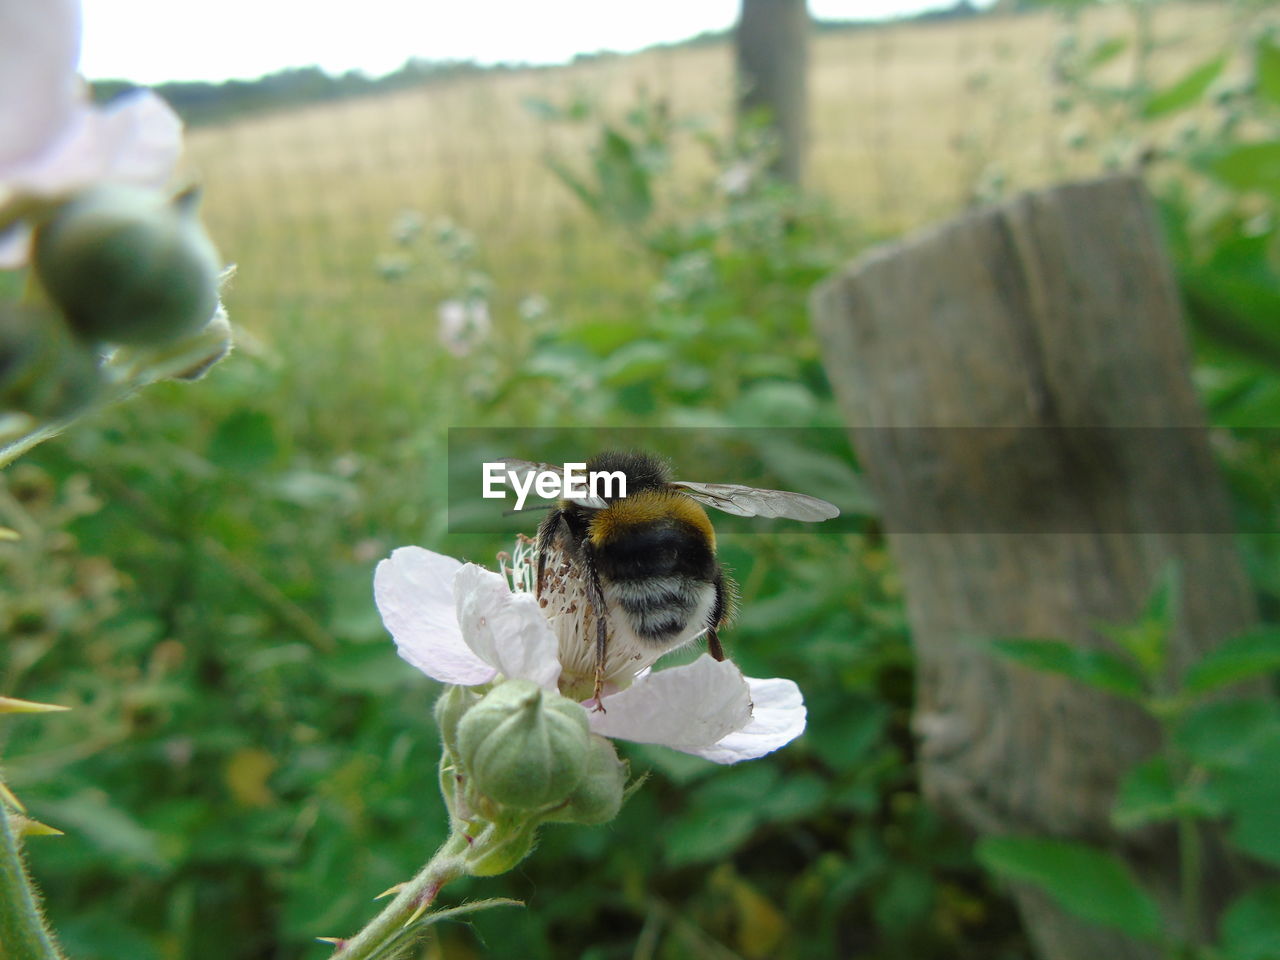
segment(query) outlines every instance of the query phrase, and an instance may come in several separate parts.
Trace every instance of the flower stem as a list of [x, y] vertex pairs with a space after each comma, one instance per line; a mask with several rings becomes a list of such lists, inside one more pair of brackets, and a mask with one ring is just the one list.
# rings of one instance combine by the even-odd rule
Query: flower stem
[[39, 909], [38, 897], [25, 869], [17, 838], [11, 829], [7, 809], [0, 803], [0, 960], [63, 960], [61, 955]]
[[460, 833], [453, 833], [416, 876], [407, 882], [390, 904], [354, 937], [341, 945], [334, 956], [336, 960], [373, 960], [400, 938], [406, 926], [431, 905], [442, 886], [466, 873], [463, 855], [467, 848], [466, 838]]
[[1201, 914], [1200, 895], [1201, 873], [1201, 842], [1198, 824], [1194, 816], [1184, 813], [1178, 817], [1178, 839], [1180, 866], [1181, 904], [1188, 946], [1187, 955], [1195, 957], [1198, 953], [1198, 947], [1201, 942]]

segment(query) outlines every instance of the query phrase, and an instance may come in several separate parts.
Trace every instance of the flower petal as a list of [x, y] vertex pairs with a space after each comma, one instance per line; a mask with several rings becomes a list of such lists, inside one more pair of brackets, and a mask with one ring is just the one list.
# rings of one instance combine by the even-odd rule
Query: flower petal
[[512, 592], [504, 577], [474, 564], [465, 564], [454, 579], [457, 615], [463, 638], [475, 655], [494, 667], [506, 678], [524, 678], [554, 692], [560, 673], [557, 640], [534, 597], [528, 594]]
[[76, 68], [79, 57], [80, 12], [77, 0], [0, 0], [0, 181], [5, 180], [5, 168], [38, 155], [59, 138], [69, 124], [84, 98]]
[[108, 179], [143, 186], [164, 187], [173, 175], [182, 151], [182, 122], [167, 102], [150, 90], [140, 89], [115, 99], [99, 112], [99, 143], [105, 166], [101, 176]]
[[398, 548], [377, 566], [374, 578], [375, 599], [385, 626], [392, 635], [401, 657], [434, 679], [447, 683], [473, 685], [488, 682], [496, 673], [494, 667], [481, 660], [464, 641], [457, 617], [453, 588], [454, 579], [462, 565], [458, 560], [415, 546]]
[[751, 719], [742, 729], [729, 734], [709, 748], [688, 751], [718, 763], [727, 764], [762, 756], [783, 746], [803, 733], [806, 723], [806, 710], [801, 692], [792, 680], [780, 678], [759, 679], [745, 678], [750, 688], [753, 707]]
[[139, 90], [120, 97], [105, 107], [82, 110], [74, 117], [56, 143], [33, 160], [2, 173], [10, 189], [37, 194], [54, 195], [102, 181], [109, 181], [147, 187], [163, 187], [171, 178], [181, 151], [181, 121], [163, 100], [150, 91]]
[[748, 686], [737, 667], [730, 661], [717, 661], [705, 653], [691, 664], [651, 673], [624, 690], [603, 699], [604, 710], [589, 712], [590, 727], [598, 734], [640, 742], [664, 745], [687, 752], [697, 753], [711, 748], [728, 735], [746, 726], [751, 716], [751, 702]]

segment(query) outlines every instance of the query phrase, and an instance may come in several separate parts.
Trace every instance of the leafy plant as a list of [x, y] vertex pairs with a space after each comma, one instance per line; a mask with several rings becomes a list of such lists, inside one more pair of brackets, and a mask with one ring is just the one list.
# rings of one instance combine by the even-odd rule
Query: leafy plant
[[1276, 896], [1274, 880], [1242, 893], [1223, 915], [1221, 941], [1212, 944], [1204, 938], [1202, 852], [1206, 831], [1221, 820], [1230, 823], [1227, 839], [1235, 850], [1262, 864], [1280, 868], [1280, 842], [1276, 841], [1275, 814], [1280, 805], [1280, 701], [1266, 695], [1224, 700], [1220, 695], [1235, 684], [1268, 679], [1280, 671], [1280, 628], [1264, 627], [1225, 641], [1185, 668], [1171, 684], [1168, 666], [1169, 639], [1176, 622], [1176, 577], [1172, 570], [1159, 583], [1144, 614], [1135, 623], [1105, 630], [1114, 648], [1087, 650], [1057, 640], [1015, 639], [996, 641], [991, 648], [997, 656], [1022, 666], [1063, 676], [1132, 701], [1158, 723], [1164, 741], [1160, 752], [1132, 769], [1119, 785], [1111, 816], [1116, 829], [1127, 831], [1163, 824], [1176, 825], [1180, 867], [1181, 922], [1167, 923], [1157, 903], [1116, 854], [1081, 842], [1032, 836], [994, 836], [980, 841], [976, 855], [989, 870], [1005, 879], [1037, 886], [1070, 912], [1086, 920], [1162, 946], [1169, 958], [1223, 958], [1227, 960], [1259, 960], [1280, 944], [1280, 914], [1263, 908]]

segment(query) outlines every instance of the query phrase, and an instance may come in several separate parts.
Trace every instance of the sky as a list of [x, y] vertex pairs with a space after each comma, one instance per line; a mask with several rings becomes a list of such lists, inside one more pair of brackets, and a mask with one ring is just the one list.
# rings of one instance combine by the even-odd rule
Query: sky
[[[394, 71], [410, 58], [550, 64], [568, 61], [576, 54], [606, 50], [629, 52], [658, 43], [678, 41], [708, 30], [727, 30], [736, 20], [739, 0], [349, 0], [327, 3], [311, 0], [83, 0], [84, 24], [81, 71], [89, 79], [123, 78], [148, 85], [173, 80], [248, 79], [289, 67], [316, 65], [334, 74], [357, 69], [374, 76]], [[867, 19], [905, 15], [952, 4], [955, 0], [809, 0], [810, 13], [822, 19]]]

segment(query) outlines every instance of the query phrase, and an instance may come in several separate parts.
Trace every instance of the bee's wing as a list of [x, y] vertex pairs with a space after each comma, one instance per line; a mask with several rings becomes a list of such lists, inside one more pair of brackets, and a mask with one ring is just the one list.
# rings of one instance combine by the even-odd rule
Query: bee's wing
[[748, 517], [786, 518], [808, 522], [817, 522], [835, 518], [841, 513], [836, 506], [824, 500], [799, 493], [757, 488], [735, 484], [699, 483], [688, 481], [673, 481], [671, 485], [680, 489], [699, 502], [730, 514]]
[[495, 462], [503, 464], [507, 471], [522, 481], [530, 474], [546, 471], [559, 471], [563, 468], [552, 464], [536, 462], [515, 458], [503, 458]]
[[[534, 462], [516, 458], [504, 458], [498, 461], [523, 484], [529, 475], [549, 471], [563, 475], [564, 467], [546, 463]], [[580, 498], [573, 498], [572, 502], [591, 509], [603, 509], [608, 506], [607, 502], [601, 498], [587, 496]]]

